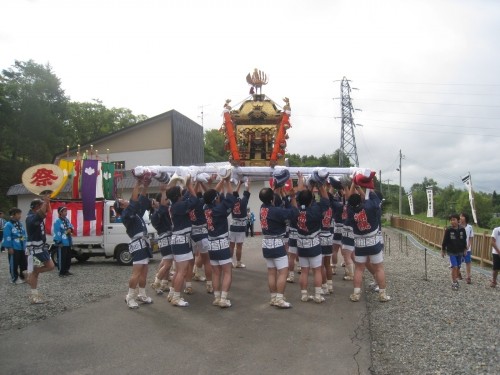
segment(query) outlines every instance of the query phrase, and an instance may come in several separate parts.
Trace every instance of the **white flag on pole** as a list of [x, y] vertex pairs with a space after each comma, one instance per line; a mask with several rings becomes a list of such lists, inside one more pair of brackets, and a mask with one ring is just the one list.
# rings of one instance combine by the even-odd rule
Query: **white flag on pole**
[[470, 172], [466, 176], [462, 177], [462, 180], [469, 194], [469, 200], [470, 202], [473, 219], [475, 224], [477, 224], [477, 219], [475, 206], [474, 201], [474, 197], [473, 193], [471, 177]]
[[414, 211], [413, 198], [412, 193], [411, 191], [407, 194], [409, 203], [411, 217], [412, 216], [414, 215]]
[[427, 217], [433, 217], [433, 190], [432, 186], [426, 188], [427, 198], [428, 205], [427, 210]]

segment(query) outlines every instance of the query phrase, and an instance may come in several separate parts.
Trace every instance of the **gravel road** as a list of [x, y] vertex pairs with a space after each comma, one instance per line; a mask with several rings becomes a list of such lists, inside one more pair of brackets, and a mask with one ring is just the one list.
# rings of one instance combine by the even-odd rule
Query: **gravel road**
[[[500, 374], [500, 288], [493, 289], [489, 287], [490, 271], [474, 269], [470, 286], [460, 281], [460, 291], [452, 291], [448, 261], [430, 249], [427, 253], [427, 271], [425, 265], [425, 252], [422, 245], [412, 241], [410, 236], [387, 227], [384, 231], [386, 239], [385, 264], [388, 285], [387, 290], [392, 299], [389, 303], [380, 303], [368, 286], [372, 276], [366, 275], [363, 296], [366, 300], [372, 341], [371, 350], [373, 374]], [[0, 309], [0, 336], [8, 335], [11, 330], [20, 329], [35, 321], [43, 320], [120, 293], [125, 294], [130, 271], [129, 267], [119, 266], [113, 259], [93, 258], [82, 264], [74, 263], [71, 270], [76, 275], [60, 279], [55, 271], [41, 276], [39, 289], [49, 303], [43, 305], [31, 306], [27, 298], [29, 288], [26, 284], [14, 285], [9, 282], [7, 255], [5, 251], [0, 256], [0, 295], [4, 296]], [[260, 246], [260, 237], [253, 237], [247, 246]], [[153, 269], [158, 263], [158, 254], [152, 264]], [[339, 303], [353, 303], [347, 300]]]

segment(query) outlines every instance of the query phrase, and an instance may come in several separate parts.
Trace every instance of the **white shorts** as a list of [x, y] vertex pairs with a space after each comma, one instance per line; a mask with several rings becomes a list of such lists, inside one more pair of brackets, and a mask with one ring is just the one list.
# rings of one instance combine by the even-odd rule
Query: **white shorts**
[[210, 264], [213, 266], [221, 266], [228, 263], [232, 263], [232, 259], [230, 257], [229, 259], [217, 260], [210, 260]]
[[135, 261], [133, 261], [132, 264], [135, 265], [145, 265], [149, 264], [149, 258], [146, 258], [141, 260]]
[[357, 263], [367, 263], [369, 258], [371, 264], [378, 264], [383, 262], [383, 251], [380, 251], [378, 254], [365, 256], [356, 256], [354, 257], [354, 261]]
[[168, 254], [170, 255], [163, 256], [162, 259], [163, 260], [173, 260], [174, 258], [173, 254]]
[[230, 230], [229, 235], [229, 241], [232, 243], [243, 243], [245, 239], [245, 232], [231, 232]]
[[273, 258], [264, 258], [266, 262], [267, 266], [267, 268], [275, 268], [278, 270], [289, 267], [288, 266], [288, 261], [287, 256], [281, 256], [283, 257]]
[[192, 240], [192, 247], [195, 252], [204, 253], [208, 253], [210, 246], [208, 238], [204, 238], [197, 242], [193, 242]]
[[176, 262], [188, 261], [192, 259], [194, 259], [193, 253], [192, 252], [188, 252], [188, 253], [176, 255], [174, 253], [173, 258]]
[[322, 264], [323, 260], [323, 256], [324, 255], [320, 254], [314, 257], [300, 257], [299, 255], [299, 264], [301, 267], [316, 268], [320, 267]]
[[288, 249], [288, 253], [291, 253], [297, 255], [297, 247], [295, 246], [289, 246]]
[[347, 246], [344, 244], [341, 245], [341, 250], [352, 252], [354, 252], [354, 246], [350, 247], [352, 246]]

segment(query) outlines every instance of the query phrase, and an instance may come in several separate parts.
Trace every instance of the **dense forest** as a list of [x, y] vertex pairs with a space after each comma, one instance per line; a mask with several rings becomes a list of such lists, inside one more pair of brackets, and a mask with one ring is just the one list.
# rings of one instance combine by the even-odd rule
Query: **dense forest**
[[[6, 211], [15, 204], [15, 200], [6, 195], [8, 188], [20, 182], [23, 171], [30, 166], [42, 163], [51, 163], [55, 154], [64, 152], [67, 145], [84, 144], [108, 134], [145, 120], [146, 116], [133, 114], [131, 110], [124, 108], [108, 108], [98, 99], [91, 102], [72, 102], [62, 88], [61, 82], [49, 65], [42, 65], [30, 60], [25, 62], [17, 61], [11, 66], [2, 70], [0, 76], [0, 209]], [[413, 185], [411, 189], [416, 213], [426, 212], [427, 208], [426, 187], [433, 186], [434, 192], [434, 216], [446, 218], [451, 212], [471, 212], [467, 191], [450, 186], [443, 188], [438, 187], [438, 183], [431, 178], [423, 177], [422, 183]], [[500, 198], [496, 192], [490, 193], [474, 192], [479, 224], [483, 227], [491, 227], [500, 225], [500, 218], [496, 218], [494, 213], [500, 213]], [[205, 131], [205, 162], [227, 161], [229, 157], [224, 149], [224, 138], [220, 132], [214, 129]], [[290, 166], [313, 166], [335, 167], [339, 165], [339, 149], [334, 154], [317, 156], [286, 155]], [[377, 188], [384, 194], [384, 211], [390, 213], [398, 213], [399, 203], [399, 185], [377, 184]], [[403, 201], [403, 214], [410, 215], [406, 192], [402, 191]]]

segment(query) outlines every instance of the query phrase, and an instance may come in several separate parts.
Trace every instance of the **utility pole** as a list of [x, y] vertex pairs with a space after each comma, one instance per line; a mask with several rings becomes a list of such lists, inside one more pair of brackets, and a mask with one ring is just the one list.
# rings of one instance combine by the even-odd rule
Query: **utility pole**
[[389, 198], [390, 194], [390, 183], [392, 180], [390, 179], [388, 179], [384, 181], [387, 181], [387, 195]]
[[199, 117], [198, 115], [198, 118], [201, 118], [201, 126], [204, 127], [204, 107], [208, 105], [202, 105], [198, 107], [202, 109], [201, 110]]
[[399, 169], [398, 167], [399, 175], [399, 215], [402, 215], [402, 159], [405, 157], [402, 154], [401, 149], [399, 152]]

